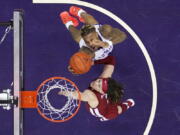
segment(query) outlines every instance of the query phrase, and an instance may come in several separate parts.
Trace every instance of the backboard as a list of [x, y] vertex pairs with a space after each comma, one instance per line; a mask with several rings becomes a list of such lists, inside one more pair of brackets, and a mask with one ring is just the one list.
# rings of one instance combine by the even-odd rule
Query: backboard
[[20, 91], [23, 90], [23, 11], [17, 10], [16, 9], [13, 13], [13, 23], [14, 41], [13, 46], [14, 54], [13, 58], [14, 56], [14, 72], [14, 83], [14, 97], [18, 99], [17, 105], [14, 106], [14, 135], [23, 135], [23, 109], [20, 108]]

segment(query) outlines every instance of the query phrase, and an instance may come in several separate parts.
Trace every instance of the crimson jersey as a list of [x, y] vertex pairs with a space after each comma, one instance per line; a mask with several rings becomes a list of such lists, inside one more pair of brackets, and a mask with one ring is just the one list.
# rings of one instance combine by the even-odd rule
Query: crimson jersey
[[118, 104], [113, 104], [109, 102], [107, 98], [107, 94], [102, 94], [94, 90], [91, 91], [96, 95], [99, 102], [98, 106], [95, 108], [91, 108], [87, 103], [88, 109], [92, 115], [98, 118], [102, 121], [106, 121], [112, 119], [113, 119], [118, 116], [118, 110], [117, 108]]

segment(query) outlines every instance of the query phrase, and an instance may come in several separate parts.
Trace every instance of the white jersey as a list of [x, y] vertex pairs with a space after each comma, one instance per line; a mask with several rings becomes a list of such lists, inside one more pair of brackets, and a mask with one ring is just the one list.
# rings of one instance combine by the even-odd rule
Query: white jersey
[[[98, 60], [106, 58], [109, 54], [111, 51], [112, 53], [113, 48], [113, 44], [112, 41], [109, 40], [103, 37], [99, 31], [99, 28], [102, 26], [98, 24], [93, 26], [95, 27], [95, 29], [99, 36], [102, 41], [108, 43], [108, 47], [97, 49], [99, 50], [95, 51], [95, 55], [94, 60]], [[83, 38], [82, 37], [79, 43], [80, 48], [84, 46], [87, 47], [89, 46], [85, 43], [85, 42]]]

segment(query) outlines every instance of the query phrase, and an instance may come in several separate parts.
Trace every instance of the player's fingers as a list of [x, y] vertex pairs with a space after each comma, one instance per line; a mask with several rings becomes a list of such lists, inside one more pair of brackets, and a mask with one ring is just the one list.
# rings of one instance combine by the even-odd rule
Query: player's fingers
[[58, 94], [59, 95], [63, 95], [63, 91], [59, 91]]
[[74, 72], [74, 70], [69, 66], [68, 65], [68, 69], [70, 72]]
[[68, 70], [74, 75], [78, 76], [80, 74], [75, 73], [73, 69], [69, 66], [68, 65]]

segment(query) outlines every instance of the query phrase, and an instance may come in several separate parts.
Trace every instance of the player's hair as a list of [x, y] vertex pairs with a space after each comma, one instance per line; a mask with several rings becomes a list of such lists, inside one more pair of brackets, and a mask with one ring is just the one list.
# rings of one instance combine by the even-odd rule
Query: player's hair
[[124, 94], [124, 92], [122, 84], [119, 83], [114, 80], [115, 79], [109, 78], [108, 81], [108, 86], [107, 97], [111, 103], [119, 103], [119, 102], [122, 98]]
[[93, 32], [95, 32], [95, 27], [92, 25], [87, 24], [85, 25], [80, 29], [81, 33], [82, 38], [83, 37]]

